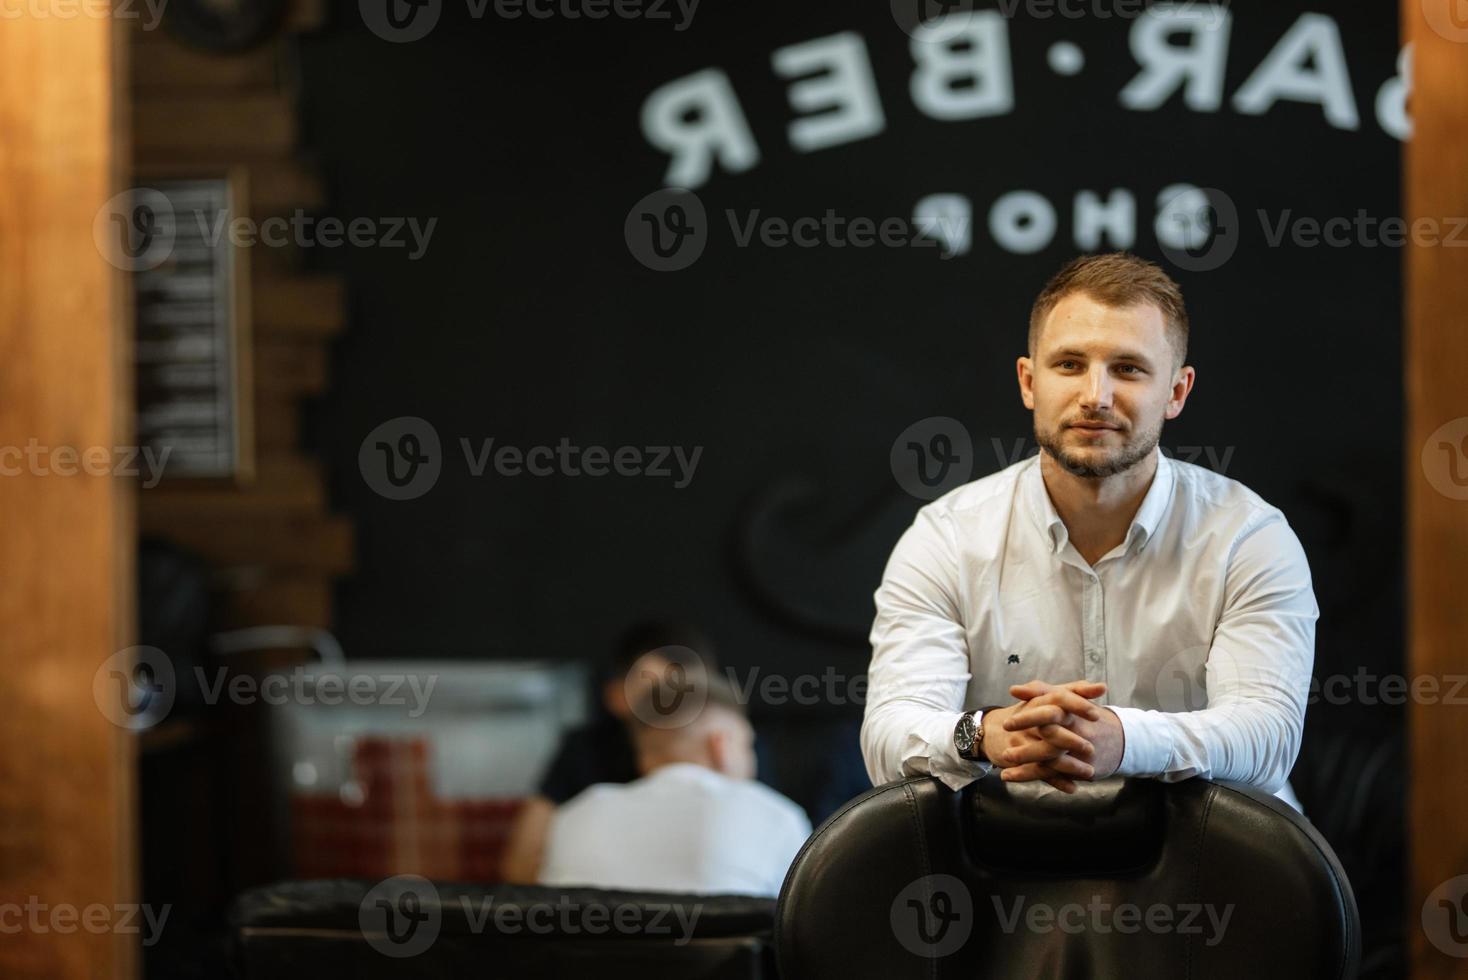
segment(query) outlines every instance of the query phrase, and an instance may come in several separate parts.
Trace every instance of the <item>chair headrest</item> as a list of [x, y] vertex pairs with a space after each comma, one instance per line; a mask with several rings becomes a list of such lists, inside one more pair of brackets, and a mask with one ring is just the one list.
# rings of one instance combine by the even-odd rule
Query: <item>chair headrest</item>
[[997, 872], [1021, 872], [1038, 875], [1105, 876], [1134, 873], [1155, 862], [1163, 841], [1163, 785], [1151, 780], [1111, 780], [1077, 783], [1076, 794], [1067, 795], [1042, 782], [1009, 783], [993, 778], [980, 780], [966, 797], [969, 810], [961, 825], [972, 862]]

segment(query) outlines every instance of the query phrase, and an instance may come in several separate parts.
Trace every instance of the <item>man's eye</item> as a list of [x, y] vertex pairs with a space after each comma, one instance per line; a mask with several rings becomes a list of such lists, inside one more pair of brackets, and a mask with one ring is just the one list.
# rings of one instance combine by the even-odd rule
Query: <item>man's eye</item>
[[1056, 363], [1056, 367], [1061, 370], [1070, 370], [1077, 366], [1076, 362], [1067, 360]]
[[1119, 366], [1119, 370], [1126, 372], [1133, 372], [1140, 373], [1141, 369], [1136, 365], [1127, 364]]

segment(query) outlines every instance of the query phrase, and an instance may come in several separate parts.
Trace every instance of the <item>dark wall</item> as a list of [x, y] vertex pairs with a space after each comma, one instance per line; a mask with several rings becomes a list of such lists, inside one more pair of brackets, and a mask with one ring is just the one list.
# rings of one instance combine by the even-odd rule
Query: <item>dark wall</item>
[[[929, 416], [953, 416], [972, 436], [974, 478], [1003, 466], [994, 451], [1032, 433], [1012, 380], [1031, 300], [1045, 279], [1076, 252], [1071, 200], [1079, 190], [1129, 189], [1137, 200], [1135, 251], [1163, 262], [1182, 284], [1192, 313], [1197, 386], [1183, 416], [1163, 430], [1164, 447], [1211, 447], [1217, 464], [1284, 510], [1308, 549], [1322, 611], [1316, 671], [1399, 670], [1400, 249], [1270, 244], [1260, 218], [1398, 215], [1400, 143], [1378, 122], [1377, 91], [1397, 72], [1394, 6], [1234, 2], [1221, 108], [1193, 110], [1178, 93], [1153, 111], [1124, 107], [1118, 95], [1137, 72], [1125, 17], [1015, 16], [1008, 21], [1015, 109], [986, 119], [933, 120], [913, 104], [909, 39], [887, 5], [701, 4], [686, 31], [659, 20], [470, 17], [463, 0], [442, 0], [441, 19], [423, 40], [391, 44], [367, 29], [355, 3], [302, 46], [307, 143], [318, 150], [336, 216], [437, 218], [426, 252], [414, 262], [403, 248], [316, 250], [350, 282], [351, 326], [336, 348], [332, 393], [315, 409], [310, 433], [330, 464], [335, 505], [359, 526], [360, 570], [339, 586], [336, 629], [353, 656], [585, 656], [600, 653], [623, 625], [643, 612], [672, 612], [708, 623], [728, 664], [783, 673], [864, 669], [871, 596], [889, 549], [921, 503], [894, 481], [888, 455], [899, 432]], [[634, 204], [661, 186], [668, 157], [643, 139], [638, 116], [650, 92], [710, 66], [727, 72], [760, 151], [759, 164], [740, 174], [717, 169], [696, 191], [710, 219], [706, 251], [683, 271], [653, 272], [630, 252], [623, 227]], [[789, 83], [771, 68], [774, 50], [845, 30], [862, 38], [886, 121], [879, 136], [800, 153], [787, 137]], [[946, 191], [973, 201], [973, 248], [946, 260], [936, 248], [737, 247], [724, 215], [910, 217], [919, 198]], [[1333, 126], [1319, 104], [1281, 100], [1260, 115], [1237, 111], [1234, 95], [1305, 10], [1338, 27], [1359, 128]], [[470, 475], [459, 439], [517, 446], [702, 447], [690, 485], [659, 478]], [[1236, 250], [1219, 267], [1191, 272], [1168, 258], [1154, 231], [1159, 191], [1180, 181], [1223, 191], [1238, 210]], [[357, 465], [365, 436], [400, 415], [427, 419], [442, 442], [440, 478], [422, 497], [393, 501], [373, 491]], [[1032, 255], [1006, 251], [986, 227], [992, 203], [1018, 189], [1043, 194], [1059, 216], [1054, 241]], [[1051, 71], [1046, 54], [1057, 39], [1078, 44], [1086, 66], [1073, 78]], [[807, 708], [860, 714], [853, 704]]]

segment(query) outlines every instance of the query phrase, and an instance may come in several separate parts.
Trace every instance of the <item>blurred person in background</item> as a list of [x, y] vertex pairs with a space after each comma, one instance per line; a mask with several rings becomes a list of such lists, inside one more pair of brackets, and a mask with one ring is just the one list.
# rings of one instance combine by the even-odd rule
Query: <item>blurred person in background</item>
[[612, 653], [598, 668], [592, 700], [592, 717], [582, 725], [566, 732], [536, 794], [528, 798], [518, 814], [502, 867], [504, 881], [532, 884], [536, 871], [535, 863], [523, 864], [527, 855], [538, 855], [543, 847], [546, 829], [556, 806], [573, 798], [592, 785], [626, 783], [638, 778], [637, 757], [630, 726], [630, 703], [673, 662], [712, 673], [717, 670], [716, 657], [707, 635], [691, 624], [669, 620], [648, 620], [635, 623], [622, 634]]
[[665, 661], [659, 681], [641, 688], [628, 706], [640, 778], [626, 784], [603, 783], [592, 786], [553, 811], [545, 836], [542, 854], [518, 854], [519, 867], [539, 866], [535, 879], [541, 884], [709, 894], [777, 895], [791, 862], [812, 831], [802, 807], [754, 779], [757, 767], [753, 731], [731, 685], [709, 672]]

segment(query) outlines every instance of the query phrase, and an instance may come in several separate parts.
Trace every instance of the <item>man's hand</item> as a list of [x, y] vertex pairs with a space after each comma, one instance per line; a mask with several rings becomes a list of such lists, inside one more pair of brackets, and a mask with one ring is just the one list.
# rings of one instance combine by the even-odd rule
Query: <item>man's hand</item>
[[[1029, 743], [1016, 748], [1012, 744], [1005, 750], [1006, 767], [1000, 776], [1009, 781], [1044, 780], [1064, 792], [1075, 792], [1074, 783], [1064, 777], [1068, 775], [1090, 780], [1108, 777], [1118, 770], [1124, 749], [1124, 736], [1119, 718], [1110, 710], [1089, 700], [1105, 694], [1106, 685], [1082, 680], [1056, 686], [1037, 680], [1010, 688], [1011, 695], [1022, 701], [998, 720], [1007, 734], [1027, 737]], [[1063, 763], [1066, 758], [1087, 763], [1084, 770]], [[1054, 757], [1049, 750], [1059, 750], [1065, 754]]]
[[984, 716], [984, 753], [991, 763], [1001, 769], [1001, 777], [1009, 781], [1043, 780], [1062, 792], [1073, 793], [1076, 789], [1074, 779], [1096, 779], [1095, 747], [1085, 732], [1078, 732], [1064, 723], [1066, 718], [1083, 720], [1090, 724], [1099, 725], [1103, 714], [1111, 714], [1091, 703], [1089, 699], [1105, 693], [1105, 686], [1082, 681], [1056, 687], [1035, 681], [1011, 688], [1011, 694], [1021, 699], [1021, 703], [988, 711]]

